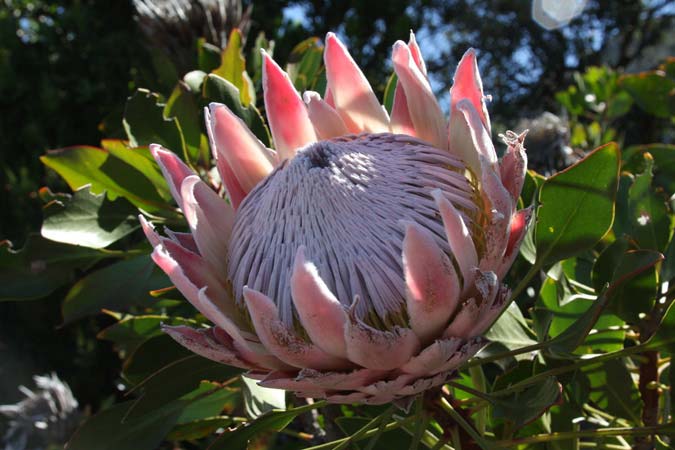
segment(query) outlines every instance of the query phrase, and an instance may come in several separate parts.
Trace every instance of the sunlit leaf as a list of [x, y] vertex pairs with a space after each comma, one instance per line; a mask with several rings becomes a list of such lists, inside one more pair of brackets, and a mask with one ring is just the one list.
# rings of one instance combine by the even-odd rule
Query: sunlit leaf
[[618, 147], [614, 144], [608, 144], [593, 151], [581, 161], [567, 169], [552, 176], [544, 182], [540, 190], [535, 237], [538, 261], [545, 265], [573, 256], [594, 246], [611, 227], [614, 214], [614, 204], [617, 188], [620, 157]]
[[44, 219], [41, 230], [42, 236], [53, 241], [93, 248], [104, 248], [138, 229], [140, 225], [136, 217], [137, 209], [123, 198], [119, 198], [113, 201], [107, 199], [105, 194], [93, 195], [88, 187], [83, 187], [75, 192], [70, 199], [62, 201], [51, 201], [44, 209]]
[[286, 409], [286, 391], [279, 389], [266, 388], [258, 385], [257, 381], [245, 376], [242, 379], [244, 398], [244, 403], [247, 415], [255, 419], [266, 413], [275, 409]]
[[89, 146], [75, 146], [50, 151], [40, 158], [45, 165], [54, 170], [65, 180], [73, 191], [77, 190], [86, 185], [90, 185], [92, 193], [99, 194], [105, 191], [109, 199], [114, 200], [118, 197], [124, 197], [136, 206], [150, 212], [173, 209], [160, 195], [152, 179], [144, 175], [147, 165], [140, 166], [137, 170], [132, 159], [124, 160], [112, 155], [105, 149]]
[[250, 106], [255, 100], [255, 95], [252, 82], [246, 72], [246, 63], [242, 53], [243, 46], [241, 33], [238, 29], [234, 28], [231, 32], [227, 41], [227, 45], [225, 49], [222, 53], [221, 65], [211, 72], [221, 77], [228, 81], [238, 89], [239, 93], [239, 99], [244, 106]]

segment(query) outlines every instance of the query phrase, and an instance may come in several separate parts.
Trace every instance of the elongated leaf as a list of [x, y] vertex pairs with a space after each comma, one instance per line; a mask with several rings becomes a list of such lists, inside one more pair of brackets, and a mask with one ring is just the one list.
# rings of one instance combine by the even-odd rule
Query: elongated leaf
[[239, 99], [244, 106], [250, 106], [255, 99], [255, 94], [252, 83], [246, 72], [246, 62], [242, 52], [242, 36], [240, 31], [235, 28], [231, 32], [225, 49], [222, 54], [221, 65], [212, 72], [212, 73], [221, 77], [233, 84], [239, 91]]
[[170, 282], [164, 273], [154, 264], [149, 255], [144, 255], [121, 261], [94, 272], [79, 280], [68, 293], [62, 305], [62, 313], [66, 324], [84, 316], [99, 313], [102, 309], [123, 310], [132, 305], [138, 305], [149, 304], [154, 301], [148, 291], [167, 286]]
[[217, 416], [214, 417], [198, 420], [177, 425], [167, 436], [167, 440], [175, 441], [182, 440], [190, 440], [203, 438], [213, 434], [220, 428], [227, 428], [233, 424], [232, 418], [225, 416]]
[[61, 286], [73, 281], [75, 277], [75, 271], [86, 269], [107, 256], [103, 252], [88, 248], [63, 244], [45, 239], [38, 235], [30, 235], [22, 249], [18, 250], [13, 249], [9, 241], [0, 241], [0, 301], [11, 300], [29, 300], [43, 297], [48, 295]]
[[42, 236], [53, 241], [93, 248], [103, 248], [128, 235], [140, 227], [136, 214], [137, 210], [123, 198], [119, 198], [114, 201], [108, 200], [104, 194], [92, 194], [89, 187], [83, 187], [75, 192], [70, 199], [63, 201], [52, 201], [44, 209], [44, 220], [41, 230]]
[[[140, 173], [149, 180], [152, 185], [157, 191], [163, 200], [171, 200], [172, 198], [166, 181], [164, 178], [158, 165], [151, 154], [148, 147], [129, 147], [127, 141], [115, 139], [105, 139], [101, 141], [101, 147], [114, 157], [119, 159]], [[135, 172], [127, 175], [131, 176], [136, 176]]]
[[319, 39], [315, 37], [311, 37], [296, 45], [289, 56], [286, 70], [296, 89], [301, 92], [308, 90], [313, 90], [322, 67], [323, 57], [323, 45], [321, 45]]
[[124, 197], [135, 205], [149, 212], [173, 209], [159, 194], [158, 190], [146, 176], [132, 165], [114, 156], [104, 149], [90, 146], [74, 146], [50, 151], [40, 158], [44, 164], [54, 170], [66, 181], [73, 191], [77, 190], [86, 185], [91, 185], [91, 193], [99, 194], [105, 191], [110, 199], [114, 200], [118, 197]]
[[611, 228], [614, 215], [614, 204], [617, 188], [620, 156], [617, 144], [608, 144], [595, 150], [580, 162], [546, 180], [540, 190], [535, 237], [537, 252], [537, 260], [542, 264], [546, 265], [575, 255], [594, 246]]
[[303, 413], [316, 408], [314, 404], [310, 404], [305, 406], [299, 407], [284, 411], [275, 410], [268, 413], [255, 420], [232, 431], [226, 430], [212, 445], [208, 447], [208, 450], [246, 450], [249, 441], [257, 435], [266, 431], [278, 431], [282, 430], [288, 426], [294, 418]]
[[393, 108], [393, 104], [398, 78], [395, 72], [391, 74], [388, 80], [385, 88], [383, 100], [383, 104], [388, 113], [391, 114]]

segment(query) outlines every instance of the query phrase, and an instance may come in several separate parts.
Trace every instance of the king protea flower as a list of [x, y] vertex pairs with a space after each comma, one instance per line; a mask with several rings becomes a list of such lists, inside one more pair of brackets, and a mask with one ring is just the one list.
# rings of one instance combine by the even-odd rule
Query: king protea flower
[[150, 146], [188, 223], [191, 233], [169, 232], [161, 238], [147, 222], [142, 223], [154, 250], [152, 257], [182, 293], [214, 326], [208, 328], [164, 327], [175, 340], [201, 356], [249, 370], [248, 376], [260, 380], [260, 384], [338, 403], [357, 402], [379, 404], [413, 395], [446, 381], [458, 367], [486, 344], [481, 336], [504, 309], [510, 291], [500, 283], [517, 254], [531, 211], [515, 209], [527, 167], [522, 135], [508, 134], [506, 154], [499, 163], [490, 135], [490, 125], [474, 51], [469, 49], [459, 64], [451, 91], [450, 120], [446, 120], [431, 90], [420, 50], [412, 34], [409, 43], [395, 42], [392, 61], [398, 78], [391, 118], [377, 99], [368, 82], [336, 35], [329, 33], [325, 41], [326, 93], [305, 92], [301, 99], [286, 73], [265, 53], [263, 70], [264, 103], [275, 149], [266, 148], [234, 113], [221, 103], [206, 108], [206, 123], [217, 168], [227, 195], [225, 199], [196, 175], [174, 154], [156, 145]]

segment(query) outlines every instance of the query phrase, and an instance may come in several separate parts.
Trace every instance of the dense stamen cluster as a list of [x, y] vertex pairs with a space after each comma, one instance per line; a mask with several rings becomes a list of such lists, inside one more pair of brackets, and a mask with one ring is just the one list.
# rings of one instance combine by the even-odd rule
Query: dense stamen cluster
[[[315, 264], [321, 277], [343, 305], [349, 307], [357, 296], [360, 300], [355, 306], [357, 316], [381, 327], [401, 313], [405, 305], [405, 285], [401, 256], [406, 222], [414, 222], [431, 232], [440, 248], [447, 254], [451, 254], [431, 191], [438, 188], [459, 210], [476, 211], [471, 186], [465, 177], [463, 163], [448, 153], [410, 136], [382, 133], [346, 137], [315, 143], [299, 151], [295, 158], [276, 170], [250, 193], [240, 207], [231, 238], [228, 271], [236, 299], [243, 300], [243, 286], [263, 292], [277, 303], [282, 321], [291, 326], [293, 315], [290, 280], [293, 263], [298, 247], [305, 246], [305, 256]], [[473, 218], [465, 216], [469, 224]]]

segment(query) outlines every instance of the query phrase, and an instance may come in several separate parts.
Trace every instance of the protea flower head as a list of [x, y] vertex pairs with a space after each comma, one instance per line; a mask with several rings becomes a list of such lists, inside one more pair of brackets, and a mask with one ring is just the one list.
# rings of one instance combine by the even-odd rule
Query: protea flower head
[[395, 42], [392, 61], [398, 78], [391, 118], [379, 102], [366, 79], [336, 35], [329, 33], [325, 41], [326, 93], [306, 92], [301, 99], [286, 74], [268, 55], [264, 55], [264, 103], [276, 150], [266, 148], [226, 106], [212, 103], [205, 113], [211, 145], [227, 198], [223, 199], [172, 153], [156, 145], [150, 146], [192, 231], [160, 237], [146, 221], [142, 225], [154, 249], [153, 258], [191, 303], [215, 325], [211, 328], [165, 327], [173, 338], [197, 354], [244, 369], [263, 386], [292, 390], [298, 395], [344, 402], [382, 403], [408, 397], [446, 381], [458, 367], [485, 344], [481, 336], [504, 308], [509, 291], [500, 281], [514, 260], [531, 211], [515, 209], [527, 166], [521, 135], [507, 134], [505, 157], [499, 162], [490, 137], [490, 125], [474, 51], [469, 49], [459, 64], [451, 91], [450, 120], [445, 118], [431, 90], [420, 51], [412, 33], [409, 43]]

